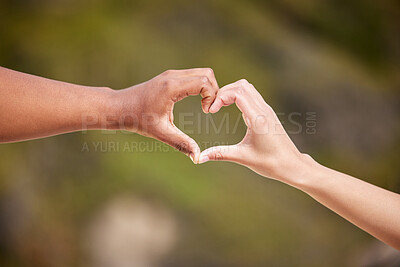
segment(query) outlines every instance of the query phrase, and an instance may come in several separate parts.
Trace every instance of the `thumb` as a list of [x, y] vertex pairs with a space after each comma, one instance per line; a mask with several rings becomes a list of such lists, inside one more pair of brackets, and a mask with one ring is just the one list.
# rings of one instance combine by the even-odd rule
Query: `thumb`
[[229, 161], [236, 162], [240, 161], [240, 153], [239, 146], [237, 145], [230, 145], [228, 146], [218, 146], [209, 148], [200, 153], [199, 161], [198, 162], [199, 164], [204, 163], [208, 161]]
[[197, 143], [191, 138], [179, 129], [173, 124], [165, 128], [158, 138], [161, 141], [173, 147], [183, 153], [189, 156], [194, 163], [197, 163], [200, 153], [200, 149]]

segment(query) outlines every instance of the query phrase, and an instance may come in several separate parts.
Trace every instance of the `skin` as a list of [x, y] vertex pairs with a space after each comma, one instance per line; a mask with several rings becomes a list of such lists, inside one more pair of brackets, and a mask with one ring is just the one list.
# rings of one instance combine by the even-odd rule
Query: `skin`
[[14, 142], [56, 135], [64, 133], [84, 130], [115, 129], [124, 129], [160, 140], [172, 146], [186, 154], [194, 161], [198, 160], [200, 150], [196, 142], [178, 129], [173, 122], [173, 104], [188, 96], [201, 94], [202, 98], [201, 104], [204, 112], [208, 113], [209, 108], [215, 98], [219, 88], [212, 69], [204, 68], [181, 70], [169, 70], [146, 82], [121, 90], [114, 90], [104, 87], [91, 87], [71, 84], [26, 74], [0, 67], [0, 143]]
[[261, 175], [286, 183], [303, 191], [322, 204], [365, 231], [389, 245], [400, 250], [400, 195], [378, 187], [351, 176], [336, 171], [320, 165], [308, 155], [300, 153], [287, 134], [272, 108], [264, 101], [262, 97], [252, 85], [245, 80], [241, 80], [235, 83], [225, 86], [218, 91], [217, 96], [209, 111], [214, 114], [223, 107], [235, 103], [241, 111], [248, 130], [243, 140], [238, 145], [213, 147], [202, 152], [199, 159], [199, 164], [210, 160], [231, 161], [246, 166]]
[[[330, 169], [319, 164], [308, 155], [300, 153], [286, 133], [275, 113], [253, 86], [244, 79], [219, 89], [212, 69], [169, 70], [146, 82], [121, 90], [114, 90], [104, 87], [92, 87], [76, 85], [47, 79], [14, 71], [0, 67], [0, 143], [14, 142], [50, 136], [75, 131], [99, 129], [124, 129], [160, 140], [178, 149], [191, 157], [195, 163], [203, 163], [210, 160], [231, 161], [244, 165], [263, 176], [278, 180], [300, 189], [327, 207], [377, 238], [395, 248], [400, 249], [400, 195], [386, 190], [345, 174]], [[202, 107], [204, 112], [216, 113], [223, 107], [235, 103], [242, 113], [248, 129], [244, 138], [238, 145], [209, 148], [201, 153], [195, 141], [180, 131], [173, 123], [173, 107], [176, 102], [188, 96], [198, 94], [202, 95]]]

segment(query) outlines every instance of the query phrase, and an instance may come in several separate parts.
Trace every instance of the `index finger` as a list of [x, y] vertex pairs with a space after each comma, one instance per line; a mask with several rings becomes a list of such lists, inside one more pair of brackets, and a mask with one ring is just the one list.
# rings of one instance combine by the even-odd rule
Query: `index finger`
[[211, 68], [194, 68], [192, 69], [176, 70], [179, 74], [185, 77], [206, 77], [211, 86], [210, 89], [205, 92], [202, 92], [203, 102], [202, 100], [203, 112], [208, 113], [209, 108], [212, 104], [214, 101], [219, 88], [214, 72]]
[[172, 87], [171, 94], [173, 102], [177, 102], [186, 97], [192, 95], [196, 95], [200, 94], [202, 98], [202, 107], [204, 112], [207, 113], [209, 112], [209, 109], [215, 99], [217, 94], [217, 90], [212, 86], [211, 82], [207, 76], [191, 76], [187, 77], [184, 77], [178, 80], [174, 81], [174, 84], [170, 86]]
[[176, 70], [179, 72], [183, 75], [188, 76], [207, 76], [211, 83], [213, 87], [217, 92], [219, 88], [213, 69], [211, 68], [191, 68], [193, 69]]

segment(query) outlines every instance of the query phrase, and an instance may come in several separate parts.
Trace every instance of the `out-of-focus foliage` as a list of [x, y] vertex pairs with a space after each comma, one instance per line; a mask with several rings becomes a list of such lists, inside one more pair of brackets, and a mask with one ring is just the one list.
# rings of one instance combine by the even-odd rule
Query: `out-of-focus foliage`
[[[0, 65], [24, 72], [73, 83], [122, 88], [147, 80], [165, 70], [198, 67], [213, 67], [220, 86], [244, 78], [248, 79], [280, 115], [288, 130], [298, 129], [292, 118], [302, 125], [300, 133], [291, 130], [291, 136], [302, 152], [308, 153], [322, 163], [393, 191], [400, 192], [399, 123], [400, 12], [398, 2], [360, 0], [344, 1], [324, 0], [246, 1], [220, 0], [185, 1], [67, 0], [30, 0], [4, 1], [0, 1]], [[186, 157], [152, 140], [132, 134], [122, 133], [90, 132], [69, 134], [45, 139], [0, 146], [0, 266], [87, 266], [95, 263], [92, 240], [103, 240], [105, 251], [115, 237], [129, 237], [118, 219], [103, 218], [125, 218], [129, 222], [134, 214], [143, 214], [143, 220], [165, 222], [165, 232], [162, 223], [154, 224], [158, 233], [166, 233], [160, 241], [171, 246], [168, 253], [158, 253], [157, 266], [324, 266], [365, 265], [379, 258], [367, 256], [385, 249], [373, 238], [322, 206], [303, 193], [278, 182], [262, 178], [243, 167], [228, 163], [212, 163], [196, 166]], [[180, 114], [188, 114], [194, 125], [184, 127], [205, 149], [213, 142], [232, 143], [239, 141], [245, 133], [244, 123], [235, 126], [239, 113], [235, 107], [226, 108], [211, 118], [217, 124], [228, 125], [228, 132], [203, 128], [210, 116], [202, 114], [198, 97], [191, 97], [176, 106], [175, 114], [178, 126]], [[145, 204], [143, 208], [124, 204], [108, 217], [110, 204], [121, 198]], [[307, 134], [308, 112], [316, 112], [316, 134]], [[92, 237], [108, 231], [103, 238]], [[227, 111], [230, 116], [226, 122], [224, 115]]]

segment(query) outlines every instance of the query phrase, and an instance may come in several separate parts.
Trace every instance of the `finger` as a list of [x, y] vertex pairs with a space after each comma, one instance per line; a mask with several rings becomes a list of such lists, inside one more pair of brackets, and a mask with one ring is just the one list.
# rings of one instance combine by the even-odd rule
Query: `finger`
[[220, 108], [224, 106], [228, 106], [234, 103], [236, 99], [235, 99], [239, 94], [240, 86], [241, 85], [236, 82], [229, 84], [222, 87], [217, 93], [216, 99], [215, 99], [213, 104], [211, 105], [210, 110], [211, 113], [215, 113], [220, 110]]
[[255, 102], [250, 93], [246, 92], [247, 89], [235, 83], [226, 86], [220, 89], [214, 102], [209, 109], [210, 113], [215, 113], [219, 111], [221, 107], [230, 105], [235, 103], [244, 116], [248, 118], [253, 118], [257, 115], [258, 109], [256, 109], [257, 106]]
[[163, 131], [158, 134], [157, 138], [161, 141], [173, 147], [179, 151], [189, 156], [194, 163], [197, 163], [200, 153], [200, 149], [198, 145], [194, 140], [184, 133], [173, 124], [169, 123], [166, 127], [162, 127]]
[[231, 145], [229, 146], [218, 146], [209, 148], [201, 152], [200, 155], [198, 162], [199, 164], [204, 163], [208, 161], [225, 161], [240, 162], [241, 158], [241, 154], [240, 152], [239, 145]]
[[175, 84], [171, 85], [174, 87], [171, 89], [172, 93], [172, 98], [175, 103], [186, 97], [192, 95], [196, 95], [200, 94], [202, 98], [202, 107], [203, 111], [207, 113], [216, 96], [217, 90], [212, 86], [211, 82], [207, 76], [191, 76], [189, 77], [185, 77], [177, 80]]
[[183, 75], [188, 76], [207, 76], [209, 79], [215, 91], [218, 91], [219, 89], [219, 88], [213, 69], [209, 68], [195, 68], [191, 69], [177, 70], [179, 72]]

